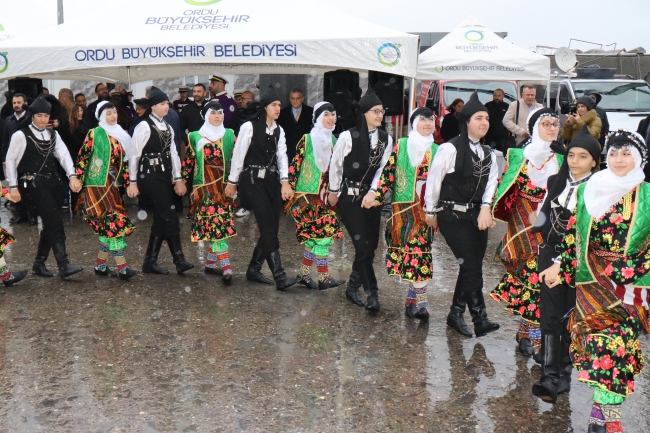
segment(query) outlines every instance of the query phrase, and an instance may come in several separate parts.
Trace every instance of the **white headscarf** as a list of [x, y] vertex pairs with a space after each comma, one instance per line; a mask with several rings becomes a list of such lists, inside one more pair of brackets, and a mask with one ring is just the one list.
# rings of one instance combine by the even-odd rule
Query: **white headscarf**
[[[645, 177], [642, 167], [642, 158], [638, 149], [631, 145], [627, 147], [632, 153], [635, 163], [635, 168], [624, 176], [617, 176], [608, 168], [594, 174], [586, 184], [584, 192], [584, 200], [588, 213], [594, 218], [599, 218], [602, 216], [625, 195], [644, 181]], [[608, 153], [607, 163], [609, 166], [609, 151]]]
[[414, 167], [417, 167], [422, 164], [425, 153], [430, 149], [434, 141], [433, 134], [425, 136], [421, 135], [417, 130], [417, 125], [421, 116], [416, 116], [413, 122], [412, 127], [407, 140], [407, 147], [410, 164]]
[[[323, 111], [315, 121], [310, 133], [315, 162], [318, 168], [321, 172], [325, 172], [329, 165], [332, 152], [332, 133], [336, 126], [327, 129], [323, 124], [324, 114], [329, 111]], [[328, 102], [323, 101], [314, 105], [314, 114], [323, 105]]]
[[218, 126], [211, 125], [209, 121], [209, 116], [211, 112], [217, 110], [208, 109], [206, 112], [203, 125], [198, 131], [202, 137], [197, 144], [197, 152], [200, 152], [206, 143], [210, 142], [214, 142], [221, 138], [225, 135], [225, 128], [223, 122]]
[[106, 122], [106, 110], [102, 111], [100, 115], [98, 115], [101, 107], [110, 103], [107, 101], [102, 101], [97, 105], [95, 115], [99, 122], [99, 126], [103, 128], [109, 136], [119, 141], [124, 149], [126, 155], [131, 149], [131, 136], [117, 123], [110, 125]]
[[[547, 188], [547, 181], [549, 177], [558, 173], [559, 167], [555, 158], [551, 158], [554, 153], [550, 146], [553, 141], [546, 141], [541, 138], [539, 134], [539, 124], [545, 118], [550, 116], [546, 114], [542, 114], [536, 122], [533, 128], [533, 131], [529, 131], [531, 139], [524, 148], [523, 153], [524, 157], [528, 160], [528, 176], [535, 186], [543, 188]], [[530, 112], [526, 123], [529, 124], [531, 118], [537, 110]]]

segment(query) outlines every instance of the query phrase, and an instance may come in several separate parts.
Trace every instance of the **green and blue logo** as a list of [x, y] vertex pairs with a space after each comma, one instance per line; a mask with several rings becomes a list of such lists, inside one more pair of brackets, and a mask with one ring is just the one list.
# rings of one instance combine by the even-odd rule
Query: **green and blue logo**
[[221, 1], [222, 0], [184, 0], [186, 3], [195, 6], [207, 6], [215, 4]]
[[0, 52], [0, 74], [4, 73], [8, 68], [9, 64], [8, 57], [7, 59], [8, 52]]
[[385, 66], [391, 67], [395, 66], [399, 63], [401, 56], [401, 49], [400, 51], [401, 44], [395, 44], [390, 42], [384, 44], [380, 46], [377, 53], [378, 59], [381, 64]]
[[471, 42], [479, 42], [483, 40], [484, 36], [483, 31], [477, 30], [471, 30], [466, 32], [464, 36], [466, 40], [470, 41]]
[[438, 73], [442, 73], [444, 70], [444, 66], [435, 66], [434, 70]]
[[2, 25], [1, 23], [0, 26], [0, 32], [4, 31], [5, 30], [3, 26]]

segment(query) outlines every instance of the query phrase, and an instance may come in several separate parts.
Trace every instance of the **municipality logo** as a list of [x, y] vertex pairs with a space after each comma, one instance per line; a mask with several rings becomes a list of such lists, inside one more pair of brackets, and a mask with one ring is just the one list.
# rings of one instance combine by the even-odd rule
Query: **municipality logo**
[[475, 30], [471, 30], [466, 32], [464, 36], [466, 40], [470, 41], [471, 42], [479, 42], [483, 40], [484, 36], [483, 31]]
[[186, 3], [195, 6], [207, 6], [215, 4], [221, 1], [222, 0], [184, 0]]
[[9, 64], [7, 56], [9, 52], [0, 52], [0, 74], [5, 72], [8, 68]]
[[377, 53], [378, 59], [381, 64], [385, 66], [392, 67], [398, 64], [400, 60], [401, 56], [401, 49], [400, 51], [401, 44], [385, 43], [379, 47]]
[[1, 23], [0, 26], [0, 32], [3, 32], [5, 30], [3, 26], [2, 25]]
[[435, 72], [440, 73], [442, 73], [444, 70], [444, 66], [437, 66], [434, 68]]

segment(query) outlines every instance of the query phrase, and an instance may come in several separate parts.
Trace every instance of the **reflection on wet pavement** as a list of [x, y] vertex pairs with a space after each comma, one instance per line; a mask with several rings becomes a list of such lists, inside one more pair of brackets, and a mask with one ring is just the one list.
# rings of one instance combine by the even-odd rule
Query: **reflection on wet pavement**
[[[283, 294], [270, 287], [246, 283], [244, 274], [257, 234], [252, 216], [237, 221], [239, 237], [232, 242], [231, 255], [236, 277], [232, 286], [223, 286], [219, 278], [206, 276], [200, 271], [206, 246], [189, 242], [189, 220], [182, 219], [186, 257], [198, 267], [184, 276], [137, 276], [128, 283], [97, 278], [91, 273], [97, 245], [91, 230], [78, 216], [65, 221], [72, 263], [84, 265], [87, 270], [67, 281], [30, 276], [14, 288], [2, 288], [0, 310], [0, 432], [446, 432], [586, 432], [591, 392], [574, 377], [573, 390], [552, 406], [533, 397], [530, 390], [541, 372], [532, 360], [518, 356], [514, 339], [517, 321], [488, 299], [489, 317], [502, 325], [500, 331], [478, 339], [462, 337], [446, 328], [445, 321], [455, 282], [457, 264], [441, 237], [435, 239], [435, 276], [429, 294], [433, 317], [428, 325], [404, 317], [403, 307], [407, 285], [386, 277], [381, 253], [376, 260], [382, 310], [374, 317], [344, 300], [343, 287], [316, 293], [295, 286]], [[3, 225], [15, 234], [18, 241], [7, 250], [7, 261], [13, 269], [30, 268], [38, 239], [34, 226], [8, 226], [9, 214], [1, 210]], [[650, 432], [647, 369], [637, 381], [637, 392], [623, 406], [626, 433]], [[303, 250], [295, 240], [292, 223], [286, 218], [281, 227], [282, 255], [287, 271], [298, 271]], [[351, 243], [346, 238], [332, 247], [332, 275], [345, 278], [349, 273], [352, 254]], [[149, 221], [144, 221], [130, 239], [126, 257], [139, 270], [148, 237]], [[493, 287], [503, 270], [500, 264], [487, 261], [485, 287]], [[500, 227], [492, 232], [489, 256], [502, 232]], [[159, 264], [172, 269], [171, 257], [165, 249]], [[52, 258], [47, 265], [56, 268]]]

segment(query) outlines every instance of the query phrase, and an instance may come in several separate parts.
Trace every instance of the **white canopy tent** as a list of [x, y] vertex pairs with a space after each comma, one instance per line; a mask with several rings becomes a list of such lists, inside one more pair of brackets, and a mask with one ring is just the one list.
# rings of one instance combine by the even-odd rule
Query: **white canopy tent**
[[[360, 20], [319, 2], [308, 0], [286, 0], [280, 3], [260, 0], [116, 0], [110, 3], [112, 10], [129, 12], [121, 14], [119, 22], [108, 16], [100, 20], [89, 18], [65, 23], [43, 34], [39, 32], [0, 43], [0, 53], [6, 53], [0, 61], [0, 80], [26, 76], [47, 79], [76, 79], [118, 81], [128, 83], [154, 79], [192, 75], [209, 75], [217, 71], [223, 74], [291, 73], [302, 74], [322, 73], [328, 70], [343, 68], [361, 71], [373, 70], [411, 77], [416, 75], [419, 37]], [[105, 2], [86, 0], [79, 7], [89, 9]], [[96, 12], [85, 17], [97, 17]]]
[[548, 81], [550, 77], [550, 59], [517, 46], [503, 39], [487, 28], [473, 17], [469, 17], [455, 29], [433, 46], [422, 53], [419, 57], [417, 72], [417, 78], [423, 80], [539, 80]]

